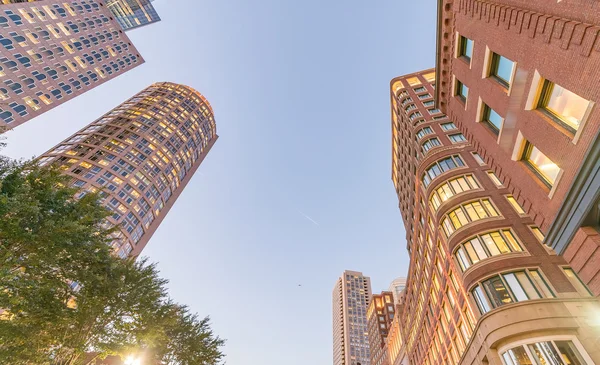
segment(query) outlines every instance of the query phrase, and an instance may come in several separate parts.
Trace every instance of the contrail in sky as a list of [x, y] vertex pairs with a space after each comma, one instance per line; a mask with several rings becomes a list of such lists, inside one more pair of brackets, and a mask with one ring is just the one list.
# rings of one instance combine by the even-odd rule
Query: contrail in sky
[[317, 222], [309, 216], [302, 212], [303, 211], [298, 210], [298, 212], [302, 215], [308, 220], [312, 222], [314, 224], [318, 226], [320, 226], [318, 222]]

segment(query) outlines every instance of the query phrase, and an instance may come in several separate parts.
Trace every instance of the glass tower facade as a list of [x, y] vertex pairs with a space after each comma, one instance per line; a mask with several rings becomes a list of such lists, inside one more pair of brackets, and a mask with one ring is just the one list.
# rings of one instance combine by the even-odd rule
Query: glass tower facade
[[115, 18], [124, 31], [152, 23], [160, 21], [160, 18], [156, 11], [151, 3], [151, 0], [108, 0], [106, 5], [110, 11], [114, 14]]
[[103, 191], [103, 204], [114, 213], [107, 220], [106, 225], [117, 225], [122, 229], [115, 233], [112, 246], [119, 257], [137, 256], [147, 243], [218, 137], [212, 109], [207, 100], [198, 92], [187, 86], [164, 82], [155, 83], [90, 124], [41, 156], [38, 160], [41, 165], [55, 164], [72, 178], [71, 184], [81, 189], [78, 198], [89, 192]]

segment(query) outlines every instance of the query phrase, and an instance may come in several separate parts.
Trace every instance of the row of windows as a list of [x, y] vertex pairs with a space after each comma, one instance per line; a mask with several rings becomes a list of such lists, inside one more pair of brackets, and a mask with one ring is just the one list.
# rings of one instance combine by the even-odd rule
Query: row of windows
[[459, 155], [455, 155], [448, 157], [444, 158], [435, 162], [427, 168], [425, 172], [422, 176], [422, 182], [425, 187], [429, 186], [432, 180], [443, 173], [460, 167], [464, 167], [465, 163]]
[[434, 211], [437, 211], [440, 205], [454, 196], [464, 192], [480, 188], [478, 183], [472, 175], [463, 175], [447, 181], [432, 192], [429, 201]]
[[513, 252], [521, 252], [523, 251], [512, 232], [508, 229], [505, 229], [478, 235], [459, 245], [455, 252], [456, 257], [460, 267], [463, 272], [479, 262], [491, 257]]
[[487, 218], [498, 217], [499, 214], [488, 198], [462, 204], [452, 210], [441, 219], [440, 224], [446, 237], [450, 237], [455, 231], [470, 223]]

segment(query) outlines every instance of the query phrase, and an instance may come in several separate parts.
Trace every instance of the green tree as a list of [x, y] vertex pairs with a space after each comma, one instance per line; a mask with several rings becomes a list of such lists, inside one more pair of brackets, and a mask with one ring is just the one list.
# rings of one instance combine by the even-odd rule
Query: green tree
[[85, 364], [108, 355], [124, 356], [131, 353], [141, 352], [165, 364], [190, 364], [210, 365], [219, 363], [223, 356], [220, 350], [224, 342], [212, 333], [207, 318], [201, 320], [170, 300], [165, 289], [166, 280], [160, 278], [155, 265], [143, 260], [123, 260], [112, 255], [109, 245], [112, 228], [104, 228], [103, 222], [110, 213], [100, 203], [101, 195], [89, 194], [74, 200], [77, 190], [69, 187], [69, 179], [55, 168], [40, 167], [33, 163], [21, 163], [3, 159], [0, 162], [0, 309], [0, 364]]

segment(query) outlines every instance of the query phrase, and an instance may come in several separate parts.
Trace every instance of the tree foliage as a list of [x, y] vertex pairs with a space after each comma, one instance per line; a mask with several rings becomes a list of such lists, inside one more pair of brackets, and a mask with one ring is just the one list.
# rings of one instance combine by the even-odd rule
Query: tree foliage
[[0, 364], [85, 364], [108, 355], [143, 354], [151, 363], [190, 365], [194, 364], [207, 365], [221, 363], [223, 341], [212, 333], [208, 318], [200, 319], [185, 307], [174, 303], [169, 299], [166, 289], [166, 280], [160, 278], [155, 265], [144, 260], [120, 259], [111, 254], [109, 236], [113, 228], [105, 228], [104, 222], [109, 213], [100, 203], [100, 195], [91, 193], [74, 200], [76, 190], [68, 186], [68, 179], [58, 169], [41, 167], [33, 163], [21, 163], [0, 159], [0, 289], [0, 360]]

